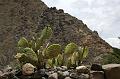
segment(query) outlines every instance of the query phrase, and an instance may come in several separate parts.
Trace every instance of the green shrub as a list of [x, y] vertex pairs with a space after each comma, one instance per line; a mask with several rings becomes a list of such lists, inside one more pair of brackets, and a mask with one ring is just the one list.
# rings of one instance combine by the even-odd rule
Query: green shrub
[[116, 48], [113, 48], [113, 52], [112, 53], [107, 55], [103, 57], [103, 64], [109, 64], [113, 63], [120, 64], [120, 49]]

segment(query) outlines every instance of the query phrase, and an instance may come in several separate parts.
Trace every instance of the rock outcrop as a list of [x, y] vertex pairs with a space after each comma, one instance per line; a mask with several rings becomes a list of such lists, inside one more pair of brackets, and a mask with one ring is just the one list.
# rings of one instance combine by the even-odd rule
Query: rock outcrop
[[[102, 39], [101, 39], [97, 33], [92, 31], [88, 28], [86, 24], [85, 24], [80, 20], [72, 16], [67, 13], [63, 13], [65, 12], [61, 9], [58, 10], [54, 7], [50, 8], [41, 1], [39, 0], [0, 0], [0, 65], [3, 66], [9, 63], [13, 58], [12, 56], [17, 53], [16, 52], [15, 50], [16, 48], [16, 44], [19, 38], [23, 36], [30, 39], [32, 35], [33, 37], [35, 34], [40, 32], [45, 26], [50, 25], [54, 31], [54, 34], [50, 42], [55, 43], [59, 43], [63, 45], [63, 46], [69, 43], [70, 42], [74, 42], [81, 46], [83, 46], [85, 45], [89, 47], [90, 51], [88, 58], [86, 63], [89, 63], [90, 64], [99, 60], [103, 54], [104, 54], [108, 53], [112, 51], [112, 47]], [[99, 61], [98, 63], [100, 63]]]

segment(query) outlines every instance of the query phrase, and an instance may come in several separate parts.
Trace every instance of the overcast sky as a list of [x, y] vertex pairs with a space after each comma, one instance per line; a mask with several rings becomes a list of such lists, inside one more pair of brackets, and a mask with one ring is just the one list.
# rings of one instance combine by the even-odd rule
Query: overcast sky
[[120, 0], [41, 0], [43, 1], [50, 7], [54, 7], [54, 6], [58, 8], [59, 9], [64, 9], [65, 12], [70, 14], [76, 17], [81, 20], [83, 20], [84, 23], [88, 25], [87, 26], [92, 30], [94, 30], [98, 31], [99, 35], [111, 45], [115, 47], [116, 47], [120, 48], [120, 40], [118, 38], [120, 35]]

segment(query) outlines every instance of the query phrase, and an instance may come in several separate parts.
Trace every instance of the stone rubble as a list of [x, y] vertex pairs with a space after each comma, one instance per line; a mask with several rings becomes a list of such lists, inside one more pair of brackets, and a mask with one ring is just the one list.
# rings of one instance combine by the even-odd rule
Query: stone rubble
[[[91, 69], [89, 69], [85, 66], [79, 66], [73, 69], [68, 69], [65, 65], [63, 68], [63, 66], [56, 68], [47, 69], [43, 69], [37, 70], [30, 69], [30, 71], [32, 70], [32, 72], [27, 74], [27, 73], [24, 74], [23, 71], [25, 72], [27, 71], [24, 70], [24, 68], [21, 70], [14, 70], [6, 72], [0, 71], [0, 79], [120, 79], [120, 64], [114, 64], [102, 65], [98, 64], [97, 66], [97, 64], [93, 64], [91, 67]], [[22, 66], [26, 68], [25, 69], [28, 68], [32, 67], [33, 69], [34, 67], [34, 66], [28, 63]], [[66, 69], [63, 72], [64, 67]], [[102, 66], [102, 70], [101, 68]], [[28, 70], [29, 72], [29, 69]]]

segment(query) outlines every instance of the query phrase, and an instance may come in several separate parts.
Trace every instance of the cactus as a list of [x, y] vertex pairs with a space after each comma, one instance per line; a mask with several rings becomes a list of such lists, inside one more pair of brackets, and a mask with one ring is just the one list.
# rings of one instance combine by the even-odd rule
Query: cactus
[[18, 42], [18, 47], [27, 47], [28, 46], [28, 42], [26, 38], [22, 37]]
[[48, 59], [46, 63], [46, 68], [52, 68], [53, 67], [53, 63], [52, 59]]
[[[32, 37], [32, 39], [30, 40], [25, 39], [27, 38], [22, 37], [18, 42], [18, 52], [16, 56], [16, 60], [17, 59], [19, 60], [21, 64], [30, 63], [37, 67], [38, 69], [41, 68], [46, 67], [44, 66], [49, 67], [60, 66], [65, 65], [69, 67], [72, 66], [76, 65], [80, 65], [81, 62], [82, 64], [83, 59], [87, 57], [88, 53], [88, 49], [86, 47], [82, 48], [80, 48], [74, 43], [69, 43], [65, 48], [63, 53], [61, 50], [61, 45], [57, 44], [50, 44], [52, 45], [46, 44], [48, 42], [46, 42], [52, 35], [52, 29], [50, 27], [46, 27], [42, 30], [41, 35], [42, 36], [36, 35], [39, 37]], [[67, 59], [67, 63], [66, 61]]]
[[88, 55], [88, 51], [89, 51], [87, 47], [82, 47], [84, 48], [78, 47], [78, 51], [77, 49], [78, 55], [77, 59], [78, 61], [78, 65], [82, 64], [83, 59], [85, 59]]
[[49, 39], [51, 37], [52, 33], [52, 29], [49, 27], [45, 27], [42, 32], [40, 38], [47, 39]]
[[51, 37], [52, 35], [52, 29], [49, 27], [45, 27], [42, 31], [41, 36], [37, 39], [36, 43], [37, 47], [37, 49], [40, 49], [40, 45], [41, 47], [45, 42], [45, 41]]
[[84, 58], [85, 59], [88, 55], [88, 48], [86, 47], [82, 47], [84, 48], [79, 47], [74, 43], [70, 43], [66, 46], [65, 50], [64, 54], [65, 53], [64, 57], [64, 61], [68, 60], [68, 62], [63, 62], [66, 63], [67, 66], [76, 66], [81, 65], [81, 64]]
[[58, 44], [53, 44], [49, 46], [44, 46], [47, 44], [45, 44], [48, 38], [49, 39], [51, 37], [52, 33], [52, 29], [49, 27], [45, 27], [42, 31], [41, 36], [37, 37], [33, 37], [33, 39], [29, 41], [25, 38], [23, 36], [18, 42], [18, 55], [17, 53], [16, 57], [22, 64], [29, 63], [33, 64], [33, 65], [37, 66], [38, 69], [44, 67], [44, 65], [46, 62], [46, 60], [48, 60], [57, 57], [59, 53], [60, 55], [61, 51], [61, 46]]
[[78, 63], [76, 63], [79, 57], [78, 56], [78, 52], [74, 52], [72, 56], [71, 57], [71, 63], [72, 65], [76, 65]]
[[65, 48], [65, 49], [64, 53], [67, 55], [71, 55], [72, 54], [76, 51], [77, 47], [78, 46], [74, 43], [69, 43]]
[[63, 64], [63, 55], [61, 54], [59, 54], [56, 59], [57, 65], [60, 66]]
[[67, 63], [65, 63], [68, 68], [70, 68], [72, 65], [71, 58], [69, 56], [68, 61], [65, 62]]
[[58, 56], [59, 53], [61, 53], [61, 46], [58, 44], [53, 44], [49, 46], [44, 52], [44, 58], [49, 59], [53, 58]]

